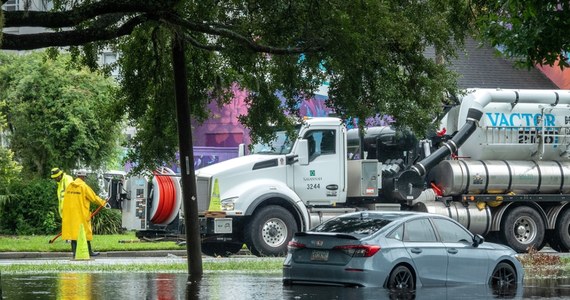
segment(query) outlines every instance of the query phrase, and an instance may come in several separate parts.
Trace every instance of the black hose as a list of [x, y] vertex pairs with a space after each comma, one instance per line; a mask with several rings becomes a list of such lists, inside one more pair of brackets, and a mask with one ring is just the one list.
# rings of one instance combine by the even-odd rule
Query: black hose
[[466, 122], [454, 136], [452, 139], [444, 143], [442, 147], [441, 147], [432, 154], [422, 160], [410, 168], [419, 174], [417, 175], [423, 176], [436, 165], [449, 155], [456, 152], [459, 148], [471, 135], [475, 130], [479, 121], [481, 118], [483, 113], [476, 109], [471, 108], [468, 112]]
[[392, 196], [401, 200], [412, 200], [418, 198], [425, 188], [425, 183], [424, 176], [435, 166], [449, 155], [456, 152], [459, 148], [471, 135], [475, 130], [484, 112], [477, 109], [470, 108], [468, 112], [466, 122], [452, 139], [444, 143], [443, 146], [427, 157], [399, 175], [394, 181]]

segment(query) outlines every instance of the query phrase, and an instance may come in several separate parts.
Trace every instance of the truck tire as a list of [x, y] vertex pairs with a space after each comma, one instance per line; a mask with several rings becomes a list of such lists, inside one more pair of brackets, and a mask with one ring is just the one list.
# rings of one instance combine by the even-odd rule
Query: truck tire
[[295, 220], [291, 213], [285, 208], [275, 205], [271, 205], [261, 209], [253, 215], [246, 227], [245, 236], [247, 246], [252, 253], [257, 256], [282, 256], [286, 254], [287, 250], [287, 245], [297, 230], [297, 225]]
[[557, 220], [555, 229], [550, 240], [550, 244], [553, 249], [560, 252], [568, 252], [570, 248], [570, 209], [565, 209], [560, 215]]
[[509, 211], [504, 219], [503, 219], [501, 227], [502, 237], [506, 244], [518, 253], [524, 253], [528, 251], [530, 247], [534, 247], [538, 251], [543, 244], [543, 241], [545, 237], [545, 225], [539, 213], [531, 207], [525, 206], [519, 206]]
[[206, 242], [201, 244], [201, 249], [203, 254], [216, 257], [226, 257], [235, 254], [241, 250], [243, 245], [242, 243], [238, 243], [216, 242]]

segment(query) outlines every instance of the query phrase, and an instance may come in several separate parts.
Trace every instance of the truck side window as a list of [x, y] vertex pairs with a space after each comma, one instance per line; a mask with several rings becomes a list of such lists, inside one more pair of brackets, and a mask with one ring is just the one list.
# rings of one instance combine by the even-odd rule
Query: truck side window
[[326, 130], [322, 132], [322, 137], [320, 146], [321, 154], [333, 154], [336, 152], [335, 145], [336, 145], [335, 130]]
[[310, 162], [320, 155], [332, 154], [336, 153], [336, 137], [335, 130], [311, 130], [305, 134], [304, 139], [306, 139], [308, 143], [309, 157]]

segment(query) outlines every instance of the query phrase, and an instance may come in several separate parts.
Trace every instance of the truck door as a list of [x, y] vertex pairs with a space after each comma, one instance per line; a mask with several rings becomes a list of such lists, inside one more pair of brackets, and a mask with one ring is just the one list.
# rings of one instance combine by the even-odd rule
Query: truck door
[[293, 179], [295, 191], [304, 202], [309, 205], [329, 205], [333, 203], [339, 202], [342, 189], [344, 189], [344, 174], [343, 165], [344, 159], [339, 156], [344, 154], [341, 148], [341, 144], [338, 131], [335, 129], [316, 129], [305, 132], [303, 138], [308, 141], [309, 149], [309, 165], [294, 164], [293, 171]]

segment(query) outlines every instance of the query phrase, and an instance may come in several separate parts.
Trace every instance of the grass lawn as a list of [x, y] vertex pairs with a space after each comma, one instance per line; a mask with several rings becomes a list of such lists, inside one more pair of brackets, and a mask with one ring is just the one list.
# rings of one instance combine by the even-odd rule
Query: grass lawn
[[[112, 235], [94, 235], [92, 243], [94, 250], [99, 251], [124, 251], [147, 250], [184, 250], [185, 246], [179, 246], [173, 241], [149, 242], [141, 241], [136, 237], [134, 232], [128, 232], [124, 234]], [[50, 245], [49, 241], [56, 235], [44, 236], [40, 235], [32, 236], [0, 236], [0, 252], [64, 252], [71, 251], [71, 245], [60, 238]]]
[[[23, 273], [48, 273], [71, 272], [81, 272], [85, 273], [94, 272], [134, 272], [157, 273], [184, 273], [188, 272], [187, 262], [173, 263], [133, 264], [92, 264], [88, 261], [84, 262], [54, 261], [54, 262], [39, 264], [22, 264], [0, 265], [0, 274]], [[231, 260], [233, 261], [221, 260], [205, 261], [202, 265], [204, 271], [211, 272], [225, 272], [229, 271], [239, 273], [274, 273], [279, 274], [282, 272], [283, 258], [260, 258], [253, 260]]]

